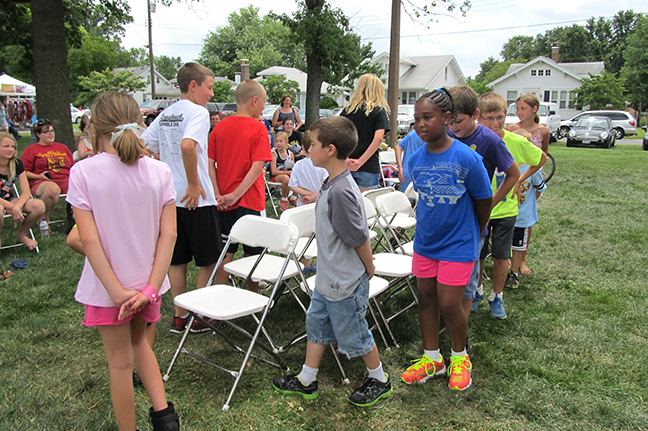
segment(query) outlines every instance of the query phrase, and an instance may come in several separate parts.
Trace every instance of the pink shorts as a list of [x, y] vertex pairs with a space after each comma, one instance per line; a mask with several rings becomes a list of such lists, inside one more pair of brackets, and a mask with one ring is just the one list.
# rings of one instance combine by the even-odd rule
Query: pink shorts
[[437, 278], [438, 282], [450, 286], [464, 286], [468, 284], [475, 262], [453, 262], [443, 261], [427, 258], [414, 253], [413, 255], [412, 268], [413, 275], [419, 278]]
[[134, 316], [127, 317], [122, 320], [118, 320], [120, 307], [104, 307], [85, 305], [85, 316], [82, 324], [89, 327], [102, 326], [115, 326], [122, 325], [131, 321], [136, 317], [140, 317], [149, 323], [154, 323], [158, 321], [161, 315], [160, 313], [161, 299], [155, 304], [150, 304], [144, 308], [141, 312]]

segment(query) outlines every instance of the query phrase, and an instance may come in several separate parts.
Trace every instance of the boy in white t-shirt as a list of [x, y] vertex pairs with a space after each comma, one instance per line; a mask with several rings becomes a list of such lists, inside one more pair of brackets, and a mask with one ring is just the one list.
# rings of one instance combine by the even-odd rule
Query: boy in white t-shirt
[[[170, 165], [177, 195], [176, 201], [177, 227], [178, 234], [169, 271], [169, 278], [173, 297], [186, 292], [187, 288], [187, 265], [193, 258], [198, 266], [197, 289], [206, 285], [220, 254], [220, 227], [217, 214], [215, 194], [209, 174], [208, 161], [208, 134], [210, 125], [209, 116], [206, 104], [213, 95], [214, 74], [211, 70], [197, 63], [187, 63], [179, 70], [177, 79], [181, 92], [181, 99], [167, 108], [160, 114], [143, 134], [143, 138], [148, 148], [154, 153], [159, 153], [160, 160]], [[189, 312], [175, 305], [175, 314], [171, 322], [171, 332], [184, 333]], [[210, 329], [195, 319], [191, 332], [204, 332]]]
[[302, 149], [306, 157], [296, 162], [292, 169], [290, 180], [288, 185], [291, 191], [299, 196], [297, 206], [316, 202], [318, 194], [323, 183], [328, 176], [326, 169], [314, 166], [309, 154], [309, 149], [311, 145], [310, 132], [304, 132], [302, 140]]

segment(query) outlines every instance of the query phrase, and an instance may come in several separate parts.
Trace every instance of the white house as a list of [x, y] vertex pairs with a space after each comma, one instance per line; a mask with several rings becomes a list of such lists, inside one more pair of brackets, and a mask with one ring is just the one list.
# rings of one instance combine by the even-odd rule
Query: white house
[[[113, 69], [113, 72], [128, 71], [132, 72], [136, 76], [142, 78], [147, 84], [144, 90], [134, 92], [132, 95], [136, 101], [140, 104], [144, 101], [151, 99], [151, 81], [150, 66], [139, 66], [137, 67], [123, 67]], [[177, 100], [181, 98], [181, 93], [179, 89], [156, 70], [155, 73], [156, 78], [155, 85], [155, 93], [156, 99], [164, 99]]]
[[[273, 66], [257, 73], [257, 77], [254, 79], [262, 83], [266, 77], [275, 75], [279, 76], [283, 76], [288, 80], [292, 80], [298, 82], [299, 93], [295, 95], [295, 100], [292, 101], [302, 109], [305, 109], [306, 103], [307, 73], [295, 68], [279, 66]], [[344, 103], [339, 96], [328, 94], [329, 83], [323, 82], [320, 91], [322, 95], [328, 95], [334, 98], [339, 105], [343, 105]]]
[[[438, 56], [401, 57], [399, 71], [399, 104], [414, 104], [420, 96], [430, 91], [443, 87], [449, 88], [458, 85], [463, 85], [466, 80], [461, 69], [453, 55], [442, 55]], [[374, 63], [381, 64], [386, 71], [380, 78], [388, 83], [389, 54], [384, 52], [370, 60]]]
[[604, 68], [604, 62], [558, 63], [558, 48], [553, 48], [552, 53], [553, 59], [540, 56], [526, 63], [515, 63], [511, 65], [505, 75], [487, 85], [493, 88], [493, 92], [499, 94], [506, 99], [509, 104], [514, 102], [520, 96], [527, 93], [534, 93], [541, 101], [558, 103], [559, 107], [561, 118], [569, 118], [580, 112], [572, 107], [576, 97], [576, 91], [581, 85], [582, 78], [589, 78], [589, 72], [593, 75], [600, 75]]

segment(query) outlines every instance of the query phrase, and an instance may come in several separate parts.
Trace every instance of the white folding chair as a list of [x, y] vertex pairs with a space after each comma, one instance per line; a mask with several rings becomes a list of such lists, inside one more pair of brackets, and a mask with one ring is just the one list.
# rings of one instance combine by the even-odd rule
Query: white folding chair
[[[4, 245], [0, 247], [0, 249], [8, 249], [23, 246], [24, 244], [20, 242], [17, 243], [8, 245]], [[18, 199], [20, 195], [17, 188], [15, 182], [12, 186], [15, 194]], [[31, 228], [29, 230], [29, 234], [31, 238], [31, 239], [35, 241], [35, 237]], [[6, 218], [12, 219], [12, 215], [8, 213], [4, 215], [4, 219], [8, 219]], [[39, 254], [39, 250], [38, 245], [34, 250]]]
[[[190, 315], [183, 337], [163, 378], [167, 382], [173, 365], [181, 352], [226, 372], [236, 379], [222, 409], [227, 412], [231, 400], [255, 345], [261, 348], [274, 358], [275, 363], [258, 356], [254, 358], [287, 371], [282, 361], [272, 348], [257, 340], [262, 332], [267, 335], [264, 326], [268, 312], [273, 303], [277, 298], [283, 275], [291, 264], [296, 266], [294, 251], [299, 235], [296, 225], [278, 220], [251, 215], [247, 215], [238, 220], [232, 228], [230, 234], [206, 287], [176, 296], [174, 303], [188, 311]], [[264, 252], [257, 257], [257, 265], [253, 265], [252, 271], [254, 271], [268, 249], [286, 254], [281, 260], [276, 281], [269, 297], [230, 285], [209, 285], [226, 255], [228, 246], [232, 241], [255, 247], [264, 247]], [[245, 354], [239, 370], [234, 372], [218, 365], [186, 349], [184, 345], [193, 322], [197, 318], [224, 339], [234, 350]], [[215, 319], [226, 323], [250, 339], [250, 344], [245, 351], [228, 338], [227, 334], [213, 324], [209, 319]], [[257, 324], [253, 334], [231, 321], [244, 316], [251, 316]], [[254, 313], [262, 313], [259, 319]]]
[[[376, 197], [375, 201], [379, 216], [382, 221], [381, 226], [384, 226], [387, 232], [389, 232], [391, 240], [386, 241], [390, 248], [389, 251], [413, 256], [413, 243], [403, 230], [399, 231], [393, 227], [392, 221], [400, 214], [403, 214], [412, 210], [410, 201], [404, 193], [396, 191], [396, 192], [381, 195]], [[416, 219], [411, 217], [415, 223]]]
[[397, 178], [388, 178], [384, 177], [382, 166], [383, 164], [392, 165], [397, 165], [396, 154], [394, 150], [379, 151], [379, 157], [381, 165], [380, 173], [384, 186], [393, 186], [396, 184], [400, 184], [400, 180]]
[[265, 185], [266, 193], [271, 202], [275, 215], [278, 216], [277, 208], [275, 199], [273, 195], [277, 190], [281, 190], [281, 183], [269, 181], [267, 178], [267, 174], [264, 173], [263, 176]]

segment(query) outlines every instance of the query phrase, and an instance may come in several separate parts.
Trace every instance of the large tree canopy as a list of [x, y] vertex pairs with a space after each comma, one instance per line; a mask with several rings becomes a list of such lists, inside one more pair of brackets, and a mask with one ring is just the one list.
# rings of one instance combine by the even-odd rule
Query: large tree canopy
[[282, 65], [305, 70], [304, 53], [303, 48], [299, 40], [292, 37], [290, 30], [280, 22], [268, 16], [259, 17], [259, 9], [250, 5], [230, 14], [227, 25], [209, 33], [205, 40], [198, 61], [211, 69], [218, 76], [225, 76], [233, 80], [235, 72], [240, 72], [241, 59], [248, 58], [250, 67], [250, 77], [254, 78], [258, 72], [272, 66]]
[[634, 103], [636, 107], [645, 110], [648, 105], [648, 17], [642, 16], [637, 21], [635, 32], [627, 39], [627, 48], [624, 54], [625, 64], [621, 70], [621, 76], [625, 79], [629, 100]]
[[582, 78], [582, 84], [578, 90], [576, 102], [576, 109], [582, 109], [588, 105], [590, 110], [610, 109], [622, 109], [625, 107], [623, 94], [624, 90], [624, 84], [623, 79], [616, 78], [614, 74], [603, 70], [602, 74], [597, 76], [590, 74], [590, 78]]

